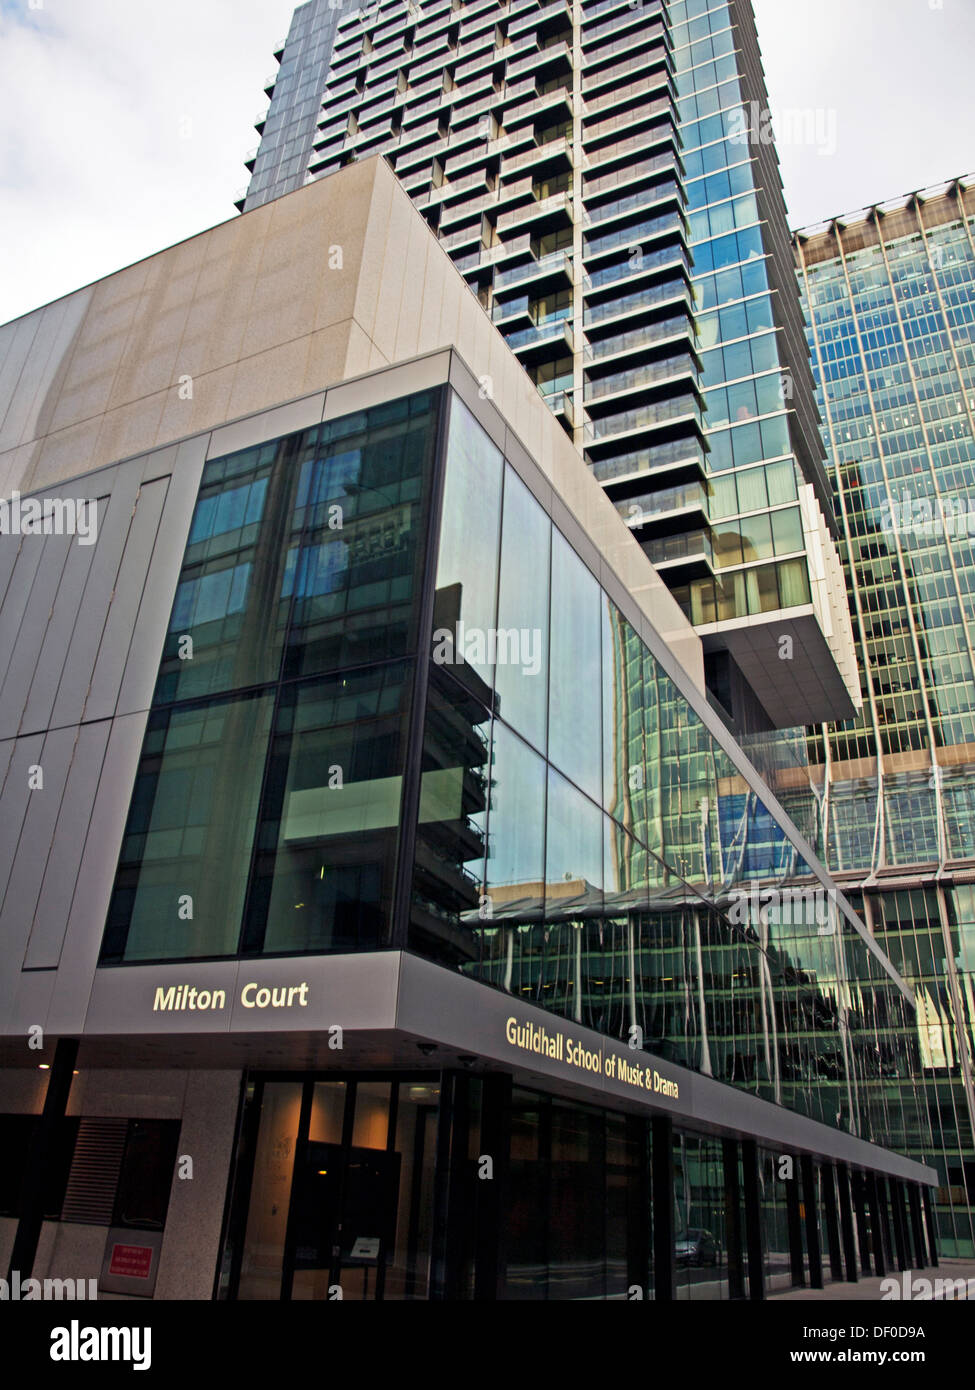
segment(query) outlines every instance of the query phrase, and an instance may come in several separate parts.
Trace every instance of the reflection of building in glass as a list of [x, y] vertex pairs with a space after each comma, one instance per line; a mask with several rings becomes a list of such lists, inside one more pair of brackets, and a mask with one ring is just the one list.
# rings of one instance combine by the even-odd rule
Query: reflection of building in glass
[[[81, 492], [100, 501], [97, 544], [51, 534], [0, 538], [4, 622], [20, 633], [0, 676], [2, 908], [0, 912], [0, 1242], [13, 1269], [43, 1273], [70, 1239], [73, 1267], [118, 1294], [250, 1300], [581, 1298], [760, 1298], [776, 1286], [930, 1263], [933, 1255], [932, 1169], [903, 1155], [918, 1127], [916, 1002], [707, 697], [702, 641], [382, 160], [344, 170], [1, 328], [7, 479], [23, 493]], [[190, 1183], [173, 1179], [176, 1154], [208, 1153]], [[197, 378], [192, 399], [175, 394], [171, 367], [182, 359]], [[335, 269], [327, 251], [340, 237], [359, 251]]]
[[971, 225], [974, 208], [970, 182], [964, 179], [797, 233], [794, 243], [836, 499], [864, 703], [857, 719], [818, 727], [810, 733], [811, 768], [822, 806], [822, 839], [832, 869], [918, 997], [917, 1034], [928, 1122], [909, 1147], [939, 1169], [938, 1212], [945, 1249], [971, 1254], [975, 1178], [973, 1055], [975, 1051], [975, 896], [975, 662], [972, 655], [975, 528], [969, 526], [975, 465], [975, 261]]

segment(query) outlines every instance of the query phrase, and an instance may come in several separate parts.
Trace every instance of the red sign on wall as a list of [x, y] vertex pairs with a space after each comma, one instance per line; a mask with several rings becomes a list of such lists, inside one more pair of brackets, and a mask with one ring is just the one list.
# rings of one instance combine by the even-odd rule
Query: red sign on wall
[[109, 1270], [110, 1275], [119, 1275], [127, 1277], [149, 1279], [153, 1253], [153, 1247], [125, 1244], [113, 1244]]

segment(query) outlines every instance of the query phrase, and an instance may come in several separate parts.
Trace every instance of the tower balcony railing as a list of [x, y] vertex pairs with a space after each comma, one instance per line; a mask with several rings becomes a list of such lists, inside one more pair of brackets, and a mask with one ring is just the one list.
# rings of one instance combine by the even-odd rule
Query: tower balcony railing
[[587, 199], [618, 187], [627, 186], [632, 188], [641, 178], [654, 175], [666, 170], [674, 171], [675, 179], [679, 169], [676, 153], [671, 148], [655, 156], [629, 163], [623, 167], [600, 175], [590, 175], [584, 180], [583, 197]]
[[612, 201], [587, 208], [590, 219], [594, 224], [635, 211], [652, 208], [662, 203], [680, 198], [680, 189], [675, 181], [666, 181], [660, 184], [641, 189], [626, 196]]
[[544, 345], [558, 345], [570, 354], [573, 350], [573, 335], [570, 321], [566, 319], [550, 319], [504, 336], [510, 350], [517, 352], [532, 347]]
[[499, 234], [518, 226], [527, 221], [534, 221], [557, 214], [562, 211], [568, 212], [571, 205], [571, 195], [566, 192], [560, 192], [530, 204], [521, 206], [509, 212], [501, 214], [497, 221], [497, 230]]
[[585, 364], [601, 361], [616, 354], [639, 350], [645, 346], [681, 336], [689, 337], [693, 330], [688, 316], [683, 315], [640, 326], [636, 328], [585, 344], [583, 350], [583, 360]]
[[696, 373], [696, 365], [690, 354], [680, 354], [668, 358], [625, 370], [588, 382], [585, 389], [585, 403], [642, 387], [656, 385]]
[[617, 317], [673, 300], [682, 300], [690, 306], [689, 290], [682, 280], [652, 286], [625, 296], [595, 305], [587, 306], [584, 311], [584, 325], [589, 326]]
[[523, 73], [534, 72], [539, 68], [558, 59], [564, 59], [568, 62], [571, 58], [571, 46], [567, 41], [563, 40], [558, 43], [547, 47], [540, 47], [513, 62], [509, 61], [507, 65], [507, 78], [518, 76]]
[[508, 289], [524, 281], [543, 275], [562, 272], [571, 279], [573, 260], [571, 252], [560, 250], [534, 260], [529, 263], [514, 267], [506, 271], [501, 271], [496, 274], [494, 282], [495, 291]]
[[634, 525], [642, 525], [651, 520], [680, 511], [696, 510], [707, 514], [709, 499], [707, 489], [700, 483], [669, 487], [635, 496], [614, 500], [615, 508]]
[[[662, 6], [658, 4], [652, 6], [644, 5], [634, 11], [631, 0], [602, 0], [602, 3], [590, 7], [583, 12], [582, 21], [585, 26], [601, 14], [624, 6], [630, 10], [633, 18], [643, 23], [662, 15]], [[591, 29], [585, 29], [583, 33], [583, 42], [586, 49], [592, 43], [596, 42], [606, 34], [615, 33], [618, 28], [618, 17]]]
[[637, 262], [630, 259], [612, 264], [591, 272], [590, 277], [590, 289], [596, 290], [623, 280], [632, 278], [640, 274], [666, 267], [682, 266], [690, 276], [692, 268], [689, 258], [681, 245], [665, 246], [654, 253], [643, 254]]
[[700, 425], [701, 417], [700, 405], [694, 396], [684, 396], [675, 399], [643, 405], [589, 422], [584, 426], [584, 440], [586, 444], [597, 443], [616, 436], [656, 427], [661, 424], [684, 418], [695, 419]]
[[[587, 66], [583, 80], [583, 91], [604, 80], [623, 75], [641, 64], [663, 61], [665, 52], [662, 47], [659, 56], [645, 52], [649, 45], [659, 45], [663, 37], [663, 25], [657, 24], [641, 28], [638, 33], [629, 32], [611, 42], [603, 44], [594, 49], [590, 47], [593, 36], [588, 34], [585, 39], [586, 48], [585, 57]], [[625, 66], [615, 65], [611, 70], [601, 69], [592, 72], [591, 65], [624, 53], [633, 55]], [[642, 50], [637, 55], [632, 52], [638, 47]]]
[[664, 443], [612, 455], [606, 458], [592, 460], [590, 465], [594, 476], [599, 482], [608, 483], [686, 464], [697, 467], [703, 472], [705, 465], [705, 454], [701, 443], [696, 439], [684, 437]]
[[564, 0], [555, 0], [555, 3], [548, 4], [539, 9], [533, 8], [525, 13], [512, 18], [508, 25], [508, 34], [510, 38], [529, 29], [535, 29], [543, 23], [557, 16], [563, 16], [567, 25], [572, 23], [572, 13], [571, 6]]
[[666, 235], [685, 234], [686, 228], [683, 218], [678, 214], [670, 214], [651, 219], [635, 225], [630, 225], [599, 236], [587, 236], [584, 245], [584, 256], [588, 259], [595, 258], [624, 246], [630, 247], [652, 239], [656, 239]]
[[[646, 79], [632, 83], [596, 97], [589, 97], [586, 102], [588, 115], [594, 115], [623, 101], [650, 95], [654, 89], [663, 89], [669, 93], [670, 85], [669, 77], [665, 75], [659, 81], [649, 88]], [[661, 100], [673, 110], [673, 98], [669, 95]], [[628, 113], [627, 117], [621, 118], [623, 124], [632, 118], [633, 113]]]

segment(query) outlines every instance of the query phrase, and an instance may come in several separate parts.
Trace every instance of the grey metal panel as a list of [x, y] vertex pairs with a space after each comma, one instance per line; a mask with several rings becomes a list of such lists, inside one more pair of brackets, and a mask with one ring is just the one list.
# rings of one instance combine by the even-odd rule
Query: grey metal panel
[[[9, 877], [24, 823], [28, 813], [30, 798], [37, 797], [43, 799], [48, 795], [44, 790], [31, 791], [28, 786], [28, 768], [41, 762], [43, 736], [39, 735], [16, 740], [0, 796], [0, 882], [5, 883]], [[0, 937], [0, 960], [7, 962], [7, 968], [0, 969], [0, 1020], [7, 1015], [15, 988], [18, 971], [8, 967], [11, 959], [18, 961], [22, 958], [19, 951], [11, 957]]]
[[118, 715], [149, 707], [158, 673], [163, 644], [203, 470], [208, 434], [180, 444], [172, 473], [121, 686], [117, 706]]
[[[0, 555], [9, 547], [18, 546], [18, 552], [4, 600], [0, 610], [0, 681], [5, 680], [8, 673], [18, 660], [17, 638], [40, 567], [44, 548], [43, 538], [38, 537], [1, 537], [0, 542]], [[2, 736], [15, 737], [19, 724], [19, 710], [16, 719], [4, 718], [0, 709], [0, 726], [9, 728], [11, 721], [14, 728]]]
[[15, 536], [0, 536], [0, 608], [5, 602], [11, 579], [17, 563], [24, 538]]
[[36, 730], [22, 729], [22, 715], [48, 629], [48, 625], [71, 549], [77, 545], [76, 538], [69, 535], [33, 536], [30, 541], [40, 549], [41, 555], [35, 581], [31, 589], [7, 668], [0, 685], [0, 736], [10, 737], [20, 732], [30, 733]]
[[0, 957], [12, 967], [23, 959], [31, 924], [50, 851], [72, 759], [77, 730], [71, 728], [47, 733], [38, 761], [43, 769], [44, 789], [28, 793], [25, 817], [9, 875], [6, 879], [0, 907]]
[[25, 970], [57, 966], [75, 891], [76, 879], [88, 835], [103, 763], [111, 729], [110, 720], [82, 726], [79, 730], [66, 786], [39, 889], [24, 962]]
[[113, 598], [99, 648], [84, 714], [85, 720], [109, 717], [115, 713], [122, 680], [162, 512], [169, 483], [169, 479], [160, 479], [140, 489], [136, 510], [127, 538]]
[[[52, 715], [71, 641], [79, 616], [89, 576], [98, 546], [97, 539], [94, 545], [73, 544], [70, 548], [24, 703], [20, 727], [23, 732], [37, 731], [53, 726]], [[99, 530], [108, 523], [111, 498], [106, 495], [96, 498]]]
[[122, 557], [128, 537], [139, 486], [140, 466], [136, 464], [113, 467], [109, 480], [110, 502], [103, 524], [101, 518], [95, 551], [77, 620], [67, 646], [67, 652], [51, 717], [51, 723], [57, 726], [81, 722], [99, 649], [117, 582]]
[[92, 814], [92, 830], [85, 842], [48, 1020], [48, 1028], [59, 1034], [73, 1035], [81, 1030], [97, 960], [147, 720], [146, 713], [125, 716], [113, 721]]

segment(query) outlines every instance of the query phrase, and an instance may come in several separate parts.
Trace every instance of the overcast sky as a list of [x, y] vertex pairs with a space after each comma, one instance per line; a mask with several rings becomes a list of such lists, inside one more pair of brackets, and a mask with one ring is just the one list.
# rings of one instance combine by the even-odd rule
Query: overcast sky
[[[242, 159], [259, 141], [252, 122], [265, 105], [263, 79], [276, 69], [272, 51], [289, 29], [291, 0], [0, 0], [0, 323], [229, 217], [247, 175]], [[755, 0], [792, 225], [801, 226], [973, 170], [975, 157], [972, 55], [975, 51], [975, 0]]]

